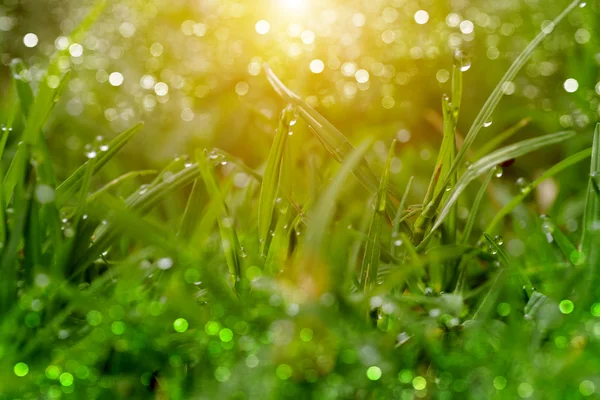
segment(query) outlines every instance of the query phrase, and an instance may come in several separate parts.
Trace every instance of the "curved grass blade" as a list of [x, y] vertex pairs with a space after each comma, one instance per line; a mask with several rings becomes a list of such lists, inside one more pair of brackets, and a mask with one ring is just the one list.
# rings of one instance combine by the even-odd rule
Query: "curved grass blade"
[[471, 208], [469, 211], [469, 216], [464, 228], [462, 236], [460, 240], [460, 244], [467, 244], [469, 240], [471, 233], [473, 227], [478, 213], [481, 202], [484, 196], [490, 181], [494, 175], [494, 171], [490, 170], [478, 192]]
[[157, 170], [141, 170], [139, 171], [131, 171], [120, 176], [114, 179], [93, 193], [88, 196], [87, 202], [90, 203], [97, 199], [105, 193], [118, 186], [124, 182], [133, 179], [144, 176], [153, 175], [157, 174]]
[[509, 214], [538, 186], [547, 179], [576, 164], [590, 157], [593, 149], [589, 148], [573, 155], [555, 165], [542, 174], [542, 175], [525, 188], [497, 213], [487, 227], [485, 231], [491, 233], [495, 230], [499, 222], [505, 218]]
[[[297, 95], [287, 88], [275, 74], [268, 65], [263, 65], [269, 81], [277, 93], [287, 102], [292, 104], [297, 107], [298, 114], [306, 121], [314, 134], [334, 158], [340, 163], [344, 161], [354, 149], [352, 145], [344, 135], [332, 124]], [[361, 183], [366, 188], [372, 193], [376, 192], [379, 185], [379, 182], [376, 176], [370, 168], [366, 160], [363, 158], [354, 169], [353, 173]], [[400, 198], [398, 191], [391, 187], [387, 189], [396, 199]]]
[[498, 244], [496, 240], [486, 233], [484, 236], [489, 245], [496, 251], [499, 257], [509, 270], [515, 270], [515, 271], [519, 278], [519, 281], [527, 295], [531, 297], [534, 289], [532, 284], [529, 278], [525, 273], [521, 264], [516, 260], [512, 258], [507, 254], [505, 253], [503, 248]]
[[306, 248], [315, 254], [319, 254], [320, 250], [324, 244], [329, 225], [333, 219], [334, 211], [337, 199], [346, 180], [353, 170], [361, 161], [364, 155], [372, 143], [372, 139], [366, 139], [346, 158], [341, 167], [315, 206], [314, 214], [308, 225], [306, 236]]
[[[108, 150], [104, 152], [100, 152], [95, 160], [93, 174], [97, 173], [116, 153], [124, 147], [143, 126], [143, 122], [141, 122], [126, 130], [119, 135], [108, 144]], [[85, 173], [87, 161], [81, 166], [61, 184], [56, 188], [56, 200], [57, 204], [62, 205], [72, 197], [77, 190]]]
[[[196, 163], [173, 176], [172, 178], [146, 190], [141, 193], [139, 191], [130, 196], [125, 202], [128, 209], [141, 215], [147, 212], [153, 207], [165, 196], [173, 191], [193, 182], [201, 174]], [[83, 271], [104, 251], [108, 248], [119, 234], [119, 230], [114, 222], [109, 222], [103, 229], [99, 230], [93, 245], [86, 250], [74, 263], [78, 269], [76, 274]], [[104, 192], [104, 197], [108, 194]]]
[[12, 223], [10, 227], [10, 237], [2, 252], [0, 260], [0, 315], [4, 314], [16, 303], [17, 285], [17, 255], [23, 237], [27, 219], [33, 187], [33, 182], [26, 183], [22, 181], [18, 181], [15, 187], [14, 215], [12, 217]]
[[247, 165], [240, 159], [227, 152], [224, 150], [218, 148], [214, 148], [211, 150], [211, 154], [213, 153], [218, 155], [222, 157], [229, 162], [233, 163], [235, 165], [248, 175], [256, 180], [260, 183], [263, 179], [263, 176]]
[[487, 172], [499, 164], [553, 144], [559, 143], [574, 136], [575, 132], [559, 132], [553, 134], [522, 141], [505, 147], [481, 159], [469, 166], [465, 172], [458, 181], [456, 186], [452, 191], [449, 197], [431, 230], [430, 235], [441, 226], [447, 216], [460, 195], [470, 183], [479, 176]]
[[[444, 136], [448, 140], [446, 154], [443, 163], [442, 175], [451, 174], [450, 179], [450, 187], [456, 186], [457, 176], [457, 171], [450, 172], [450, 166], [453, 164], [456, 153], [456, 141], [455, 137], [456, 127], [456, 117], [458, 116], [459, 110], [454, 105], [449, 103], [447, 99], [444, 99], [442, 103], [444, 119]], [[456, 242], [457, 219], [457, 207], [455, 203], [450, 212], [444, 233], [447, 235], [446, 242], [453, 244]], [[455, 95], [460, 96], [460, 94]]]
[[[241, 287], [242, 267], [242, 263], [241, 254], [243, 254], [233, 223], [232, 219], [229, 215], [225, 201], [220, 201], [220, 209], [221, 218], [217, 219], [221, 235], [222, 244], [232, 283], [235, 292], [239, 295]], [[210, 196], [214, 198], [220, 198], [221, 196], [219, 188], [206, 159], [206, 154], [200, 151], [196, 151], [196, 158], [201, 175]]]
[[516, 124], [503, 132], [499, 135], [495, 136], [482, 145], [480, 149], [474, 155], [473, 159], [479, 159], [488, 154], [500, 146], [500, 145], [508, 140], [525, 127], [532, 121], [532, 117], [526, 117], [521, 120]]
[[[59, 221], [61, 216], [54, 200], [42, 205], [33, 201], [30, 218], [30, 222], [27, 228], [29, 235], [38, 246], [27, 244], [26, 249], [35, 261], [35, 265], [40, 265], [42, 238], [48, 231], [54, 250], [54, 254], [58, 253], [61, 246], [62, 238]], [[39, 130], [36, 145], [23, 144], [17, 149], [15, 169], [9, 171], [13, 176], [9, 174], [7, 183], [11, 185], [21, 176], [25, 177], [26, 171], [22, 169], [23, 164], [21, 159], [29, 157], [34, 161], [37, 184], [45, 184], [53, 190], [56, 186], [56, 181], [50, 155], [43, 132]], [[35, 97], [29, 82], [22, 76], [26, 68], [22, 61], [18, 60], [11, 63], [11, 70], [19, 101], [22, 117], [28, 122], [32, 109], [36, 108], [38, 103], [34, 104]], [[58, 89], [56, 96], [60, 93]]]
[[258, 206], [258, 230], [261, 256], [266, 256], [267, 251], [272, 220], [281, 179], [283, 160], [288, 136], [290, 128], [294, 119], [294, 112], [293, 108], [288, 106], [282, 111], [277, 131], [269, 155], [261, 187]]
[[193, 184], [184, 212], [177, 235], [178, 236], [186, 239], [190, 238], [199, 219], [200, 215], [200, 209], [199, 205], [202, 204], [202, 192], [201, 185], [197, 178]]
[[389, 153], [382, 176], [375, 203], [375, 208], [372, 215], [365, 252], [361, 269], [360, 280], [362, 290], [366, 293], [373, 289], [376, 284], [380, 259], [380, 240], [382, 225], [384, 221], [386, 208], [387, 190], [389, 179], [391, 162], [394, 156], [394, 153], [396, 141], [394, 140], [390, 148]]
[[404, 208], [406, 204], [407, 198], [409, 194], [415, 177], [411, 176], [408, 182], [403, 195], [392, 223], [392, 233], [391, 253], [396, 256], [398, 246], [394, 246], [394, 242], [398, 236], [400, 231], [400, 224], [405, 218], [409, 218], [405, 215], [403, 215], [404, 211]]
[[550, 217], [546, 216], [542, 216], [542, 227], [546, 235], [550, 235], [566, 259], [573, 265], [578, 265], [583, 262], [584, 259], [581, 254], [571, 242], [567, 236], [563, 233]]
[[[473, 143], [486, 122], [490, 119], [497, 106], [504, 95], [504, 90], [505, 84], [512, 81], [530, 58], [534, 51], [538, 46], [552, 31], [552, 29], [543, 29], [529, 44], [517, 58], [495, 88], [490, 96], [475, 119], [465, 138], [462, 146], [456, 156], [454, 164], [452, 166], [450, 175], [462, 165], [467, 152]], [[580, 4], [582, 0], [573, 0], [570, 4], [562, 13], [553, 20], [550, 26], [554, 27], [560, 23], [566, 16]], [[442, 187], [448, 186], [450, 179], [449, 175]]]
[[592, 246], [594, 246], [592, 238], [597, 237], [596, 231], [600, 230], [600, 196], [597, 192], [597, 183], [596, 179], [600, 176], [600, 122], [596, 127], [594, 135], [593, 145], [592, 149], [590, 173], [583, 224], [583, 230], [581, 242], [582, 250], [584, 254], [590, 253]]

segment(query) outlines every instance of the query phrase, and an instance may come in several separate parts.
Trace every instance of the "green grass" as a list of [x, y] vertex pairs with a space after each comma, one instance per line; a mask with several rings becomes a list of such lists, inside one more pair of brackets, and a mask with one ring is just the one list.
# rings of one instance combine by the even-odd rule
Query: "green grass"
[[[463, 73], [459, 58], [452, 73], [452, 97], [442, 97], [443, 140], [421, 204], [410, 205], [416, 180], [407, 174], [403, 193], [391, 168], [402, 147], [391, 140], [381, 166], [372, 162], [375, 137], [365, 138], [356, 148], [342, 132], [282, 82], [267, 65], [266, 77], [285, 104], [264, 168], [255, 169], [223, 150], [195, 149], [193, 158], [179, 157], [160, 170], [120, 170], [108, 180], [102, 172], [145, 127], [136, 123], [105, 145], [88, 151], [88, 159], [63, 178], [54, 173], [62, 155], [50, 151], [44, 129], [69, 77], [63, 73], [54, 83], [55, 60], [36, 90], [19, 74], [27, 66], [13, 62], [13, 89], [7, 96], [11, 105], [0, 147], [3, 162], [0, 213], [0, 398], [29, 399], [40, 398], [273, 399], [508, 398], [573, 399], [600, 393], [600, 307], [599, 294], [600, 240], [600, 125], [579, 135], [593, 136], [593, 146], [557, 162], [505, 202], [493, 185], [501, 165], [516, 158], [535, 157], [538, 150], [574, 140], [574, 131], [543, 134], [502, 146], [530, 121], [526, 119], [480, 147], [473, 147], [476, 138], [500, 102], [505, 82], [512, 81], [550, 31], [541, 32], [515, 61], [474, 120], [461, 147], [457, 145], [458, 120], [465, 106]], [[591, 165], [581, 196], [578, 237], [525, 201], [546, 181], [589, 161]], [[303, 123], [324, 149], [326, 157], [313, 156], [312, 148], [299, 146], [290, 130]], [[73, 35], [83, 35], [105, 4], [101, 2]], [[575, 0], [554, 22], [557, 26], [580, 2]], [[493, 216], [487, 212], [492, 199], [502, 203]], [[479, 189], [470, 197], [469, 185], [482, 178]], [[245, 186], [235, 182], [239, 172], [250, 180]], [[459, 219], [459, 205], [466, 205], [469, 215]], [[524, 248], [514, 256], [514, 246]]]

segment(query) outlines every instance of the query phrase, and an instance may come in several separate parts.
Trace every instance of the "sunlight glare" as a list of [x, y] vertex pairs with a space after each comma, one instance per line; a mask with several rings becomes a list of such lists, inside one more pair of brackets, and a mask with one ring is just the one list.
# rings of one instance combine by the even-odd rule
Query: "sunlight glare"
[[276, 0], [280, 5], [280, 6], [288, 12], [293, 13], [300, 13], [306, 11], [306, 10], [308, 6], [308, 0]]

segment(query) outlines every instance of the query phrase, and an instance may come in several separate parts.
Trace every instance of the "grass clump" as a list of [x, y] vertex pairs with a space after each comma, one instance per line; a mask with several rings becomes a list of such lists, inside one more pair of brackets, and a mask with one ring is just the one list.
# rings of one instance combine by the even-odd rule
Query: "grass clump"
[[[69, 76], [43, 77], [36, 92], [19, 74], [25, 65], [13, 63], [13, 107], [2, 137], [3, 162], [0, 213], [0, 314], [0, 396], [8, 398], [46, 398], [268, 398], [363, 399], [396, 398], [576, 398], [600, 392], [598, 347], [600, 307], [598, 288], [600, 205], [600, 124], [593, 135], [593, 146], [558, 162], [508, 201], [491, 219], [482, 211], [502, 164], [574, 138], [574, 132], [557, 132], [500, 146], [528, 122], [524, 120], [468, 157], [477, 136], [500, 102], [506, 82], [512, 81], [550, 30], [542, 31], [516, 60], [475, 119], [461, 146], [457, 145], [457, 127], [463, 101], [463, 71], [460, 54], [452, 73], [452, 96], [442, 98], [443, 136], [441, 147], [421, 204], [412, 204], [414, 178], [400, 191], [391, 168], [400, 146], [393, 140], [379, 174], [368, 160], [374, 139], [369, 136], [356, 147], [328, 120], [287, 87], [267, 65], [265, 75], [285, 104], [264, 169], [255, 170], [223, 150], [196, 150], [194, 158], [180, 157], [160, 171], [123, 171], [106, 182], [102, 170], [144, 127], [137, 123], [106, 144], [88, 150], [86, 161], [65, 178], [55, 176], [54, 167], [61, 157], [49, 151], [43, 130]], [[545, 180], [592, 158], [580, 230], [583, 238], [576, 241], [548, 216], [542, 216], [522, 204]], [[305, 124], [327, 152], [327, 158], [301, 164], [311, 156], [297, 149], [290, 133], [296, 123]], [[524, 250], [516, 257], [502, 238], [506, 233]], [[124, 189], [150, 174], [155, 179], [129, 192]], [[246, 185], [236, 185], [233, 172], [244, 172], [251, 181]], [[472, 202], [467, 196], [469, 184], [483, 178]], [[76, 34], [80, 35], [100, 13], [96, 8]], [[470, 208], [464, 223], [458, 216], [459, 201]], [[552, 24], [557, 24], [580, 3], [575, 0]], [[162, 214], [172, 198], [183, 200]]]

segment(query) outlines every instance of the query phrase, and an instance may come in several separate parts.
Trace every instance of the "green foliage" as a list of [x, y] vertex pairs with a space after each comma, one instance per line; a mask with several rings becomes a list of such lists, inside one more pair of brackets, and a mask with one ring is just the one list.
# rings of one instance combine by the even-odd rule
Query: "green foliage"
[[[69, 83], [68, 48], [59, 49], [44, 72], [33, 77], [25, 61], [11, 62], [12, 81], [0, 112], [4, 127], [0, 141], [0, 380], [0, 398], [85, 398], [230, 399], [541, 398], [569, 399], [600, 394], [599, 320], [600, 210], [600, 124], [592, 135], [582, 122], [579, 130], [544, 135], [539, 116], [511, 118], [511, 127], [479, 146], [476, 141], [511, 83], [553, 29], [581, 3], [574, 1], [528, 45], [498, 84], [462, 141], [459, 121], [473, 114], [469, 93], [475, 91], [464, 73], [469, 62], [463, 52], [457, 52], [452, 72], [440, 73], [440, 81], [452, 79], [451, 97], [442, 96], [439, 153], [430, 161], [400, 134], [396, 140], [371, 127], [360, 141], [351, 130], [346, 135], [324, 116], [335, 112], [325, 105], [322, 112], [286, 87], [267, 65], [266, 78], [285, 104], [268, 154], [261, 151], [258, 164], [215, 147], [223, 143], [202, 143], [192, 150], [194, 163], [184, 154], [156, 169], [138, 165], [126, 156], [138, 151], [152, 125], [128, 122], [110, 142], [87, 150], [87, 161], [57, 150], [56, 130], [67, 129], [75, 138], [86, 135], [80, 130], [53, 122], [57, 100], [81, 82]], [[513, 186], [499, 178], [502, 166], [524, 172], [521, 162], [537, 162], [533, 179], [512, 196]], [[68, 40], [82, 42], [108, 2], [97, 3]], [[530, 123], [539, 129], [535, 136], [507, 144]], [[357, 79], [345, 89], [369, 92], [367, 81]], [[536, 150], [562, 155], [542, 164]], [[200, 38], [207, 26], [192, 24], [191, 32]], [[591, 169], [582, 174], [579, 164], [591, 157]], [[389, 6], [380, 18], [387, 22], [396, 9]], [[267, 114], [260, 123], [275, 129]], [[111, 3], [113, 15], [126, 9]], [[383, 63], [379, 77], [390, 80]]]

